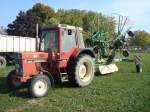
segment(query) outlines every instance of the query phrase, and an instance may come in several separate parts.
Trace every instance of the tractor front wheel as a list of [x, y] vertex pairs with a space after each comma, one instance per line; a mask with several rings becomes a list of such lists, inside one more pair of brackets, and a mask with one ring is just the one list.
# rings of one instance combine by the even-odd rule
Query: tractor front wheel
[[68, 74], [69, 79], [71, 83], [73, 83], [78, 86], [81, 87], [89, 85], [92, 81], [94, 77], [94, 62], [92, 58], [93, 57], [91, 57], [88, 55], [83, 55], [81, 56], [80, 56], [76, 59], [78, 60], [72, 61], [72, 62], [69, 69]]
[[17, 89], [21, 87], [22, 85], [22, 83], [20, 82], [21, 81], [16, 78], [15, 77], [15, 70], [13, 70], [8, 74], [7, 78], [7, 82], [8, 86], [12, 89]]
[[44, 75], [36, 75], [38, 76], [34, 76], [30, 81], [28, 89], [30, 95], [34, 97], [38, 97], [36, 98], [41, 97], [42, 97], [46, 95], [47, 94], [50, 87], [51, 87], [50, 78], [49, 80], [48, 76]]

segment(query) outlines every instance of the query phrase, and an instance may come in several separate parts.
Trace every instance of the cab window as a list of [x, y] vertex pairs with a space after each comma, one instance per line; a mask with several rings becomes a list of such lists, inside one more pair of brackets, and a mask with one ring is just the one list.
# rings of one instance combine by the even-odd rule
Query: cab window
[[65, 30], [63, 31], [62, 32], [62, 51], [65, 51], [63, 52], [68, 51], [71, 49], [76, 47], [76, 42], [75, 35], [75, 31], [71, 30]]

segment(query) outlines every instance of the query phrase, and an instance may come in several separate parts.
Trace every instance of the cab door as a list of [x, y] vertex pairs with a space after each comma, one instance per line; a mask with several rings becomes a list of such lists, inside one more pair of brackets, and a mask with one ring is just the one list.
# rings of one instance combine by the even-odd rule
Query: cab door
[[70, 57], [75, 51], [77, 47], [76, 35], [75, 30], [71, 29], [62, 29], [61, 34], [62, 35], [61, 38], [61, 50], [60, 55], [61, 53], [61, 59], [65, 61], [69, 61], [68, 60]]

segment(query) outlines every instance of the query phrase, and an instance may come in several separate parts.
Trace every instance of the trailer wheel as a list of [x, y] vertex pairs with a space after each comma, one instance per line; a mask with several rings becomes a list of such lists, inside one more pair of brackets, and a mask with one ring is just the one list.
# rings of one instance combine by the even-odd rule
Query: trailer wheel
[[5, 58], [2, 56], [0, 56], [0, 68], [5, 68], [7, 63]]
[[68, 75], [70, 82], [80, 87], [83, 87], [89, 85], [92, 81], [94, 77], [94, 71], [95, 67], [94, 66], [94, 62], [92, 58], [93, 57], [91, 57], [87, 55], [81, 55], [83, 56], [79, 56], [76, 61], [72, 61], [72, 64], [70, 66], [70, 70], [68, 71]]
[[8, 86], [12, 89], [17, 89], [21, 87], [22, 85], [22, 84], [19, 80], [14, 77], [15, 75], [15, 70], [13, 70], [8, 74], [7, 78], [7, 82]]
[[39, 76], [34, 76], [30, 81], [28, 89], [29, 93], [32, 97], [36, 97], [36, 98], [45, 96], [48, 92], [48, 91], [51, 86], [50, 79], [49, 80], [48, 76], [44, 75], [37, 75]]

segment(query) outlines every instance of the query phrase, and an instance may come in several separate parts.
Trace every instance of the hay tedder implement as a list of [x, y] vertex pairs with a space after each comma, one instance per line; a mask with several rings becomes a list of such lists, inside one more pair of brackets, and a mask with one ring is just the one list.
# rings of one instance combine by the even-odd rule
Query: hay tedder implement
[[122, 53], [124, 57], [128, 57], [129, 55], [129, 54], [126, 48], [125, 50], [127, 43], [127, 36], [133, 37], [134, 35], [130, 29], [131, 28], [127, 28], [125, 31], [125, 27], [128, 19], [127, 17], [119, 16], [118, 28], [114, 38], [111, 40], [109, 39], [108, 34], [105, 30], [105, 28], [101, 28], [100, 24], [106, 24], [104, 23], [95, 23], [95, 21], [100, 22], [99, 18], [100, 17], [96, 16], [93, 23], [94, 24], [92, 29], [90, 37], [86, 40], [86, 45], [93, 48], [96, 55], [95, 59], [95, 63], [96, 67], [100, 72], [102, 74], [106, 74], [118, 71], [118, 69], [116, 65], [113, 61], [114, 61], [115, 55], [116, 50], [120, 49], [124, 53]]
[[111, 73], [118, 70], [117, 65], [113, 64], [112, 65], [115, 54], [115, 51], [125, 44], [125, 36], [127, 33], [131, 36], [134, 34], [130, 31], [128, 29], [125, 33], [119, 32], [116, 37], [111, 43], [111, 45], [108, 45], [108, 41], [106, 40], [105, 33], [102, 33], [102, 31], [95, 30], [87, 41], [89, 47], [87, 48], [85, 47], [82, 35], [82, 28], [71, 26], [59, 24], [59, 25], [50, 26], [43, 29], [41, 33], [40, 42], [39, 46], [37, 43], [37, 52], [29, 53], [24, 52], [20, 52], [16, 54], [16, 59], [15, 70], [11, 71], [8, 75], [7, 80], [8, 85], [12, 88], [19, 88], [23, 85], [26, 84], [28, 88], [29, 93], [34, 97], [41, 97], [47, 94], [49, 88], [54, 87], [55, 83], [59, 81], [67, 80], [71, 83], [77, 86], [81, 87], [89, 85], [92, 81], [94, 77], [94, 73], [98, 65], [99, 71], [100, 69], [101, 74]]

